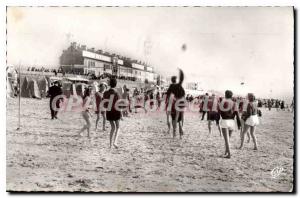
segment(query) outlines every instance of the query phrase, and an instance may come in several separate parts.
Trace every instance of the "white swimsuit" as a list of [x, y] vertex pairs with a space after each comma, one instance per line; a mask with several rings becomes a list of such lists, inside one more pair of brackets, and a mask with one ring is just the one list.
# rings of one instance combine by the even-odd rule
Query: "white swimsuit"
[[235, 120], [233, 119], [221, 119], [220, 123], [220, 127], [223, 128], [228, 128], [230, 130], [234, 130], [235, 128]]
[[250, 126], [255, 126], [259, 124], [259, 119], [257, 115], [252, 115], [248, 118], [247, 119], [245, 123], [246, 124]]

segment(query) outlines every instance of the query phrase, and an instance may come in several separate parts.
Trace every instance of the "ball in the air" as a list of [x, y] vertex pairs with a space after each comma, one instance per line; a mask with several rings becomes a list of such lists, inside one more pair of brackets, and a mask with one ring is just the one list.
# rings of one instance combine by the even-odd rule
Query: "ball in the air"
[[186, 44], [183, 44], [181, 48], [183, 50], [181, 51], [186, 51], [187, 47]]

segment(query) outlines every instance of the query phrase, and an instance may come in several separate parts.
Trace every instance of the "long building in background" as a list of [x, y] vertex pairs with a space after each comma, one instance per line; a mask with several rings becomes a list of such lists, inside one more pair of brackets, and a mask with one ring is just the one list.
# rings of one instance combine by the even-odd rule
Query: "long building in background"
[[81, 74], [89, 74], [97, 76], [106, 75], [104, 74], [111, 75], [130, 80], [134, 80], [142, 82], [148, 81], [149, 82], [156, 82], [156, 75], [152, 67], [135, 60], [131, 60], [130, 58], [124, 57], [114, 54], [110, 54], [101, 50], [97, 50], [96, 52], [94, 48], [87, 49], [85, 45], [78, 46], [76, 42], [72, 42], [68, 49], [63, 50], [62, 54], [60, 57], [60, 62], [61, 68], [64, 72], [68, 73]]

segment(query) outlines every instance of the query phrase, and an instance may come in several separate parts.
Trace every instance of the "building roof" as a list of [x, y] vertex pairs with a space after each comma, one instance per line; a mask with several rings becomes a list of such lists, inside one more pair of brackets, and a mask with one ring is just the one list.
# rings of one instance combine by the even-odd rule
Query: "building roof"
[[76, 77], [68, 77], [67, 80], [72, 81], [81, 81], [82, 83], [82, 81], [86, 82], [90, 81], [86, 79], [78, 76]]

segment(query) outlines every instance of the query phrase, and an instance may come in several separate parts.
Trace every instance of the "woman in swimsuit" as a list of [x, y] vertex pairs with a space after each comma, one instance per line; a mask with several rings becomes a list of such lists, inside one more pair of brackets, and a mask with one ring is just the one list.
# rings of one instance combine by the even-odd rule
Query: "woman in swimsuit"
[[121, 97], [115, 89], [116, 85], [117, 85], [117, 81], [115, 78], [111, 78], [109, 82], [110, 89], [105, 92], [103, 98], [108, 100], [113, 99], [111, 108], [108, 108], [108, 103], [105, 103], [104, 106], [106, 109], [106, 117], [108, 121], [109, 121], [111, 126], [109, 147], [111, 148], [112, 144], [115, 148], [118, 148], [117, 142], [118, 138], [119, 126], [119, 121], [121, 118], [121, 111], [117, 108], [116, 104]]
[[257, 103], [256, 103], [254, 94], [250, 93], [248, 95], [248, 100], [249, 102], [247, 106], [247, 110], [245, 116], [245, 122], [243, 132], [241, 138], [241, 144], [239, 148], [242, 149], [243, 147], [244, 141], [244, 137], [247, 132], [249, 129], [250, 127], [250, 134], [252, 138], [254, 145], [254, 150], [257, 150], [257, 140], [255, 134], [255, 130], [257, 125], [259, 124], [258, 113]]
[[233, 94], [231, 90], [226, 90], [225, 93], [225, 99], [222, 99], [221, 103], [219, 105], [219, 111], [221, 118], [220, 125], [224, 139], [225, 143], [225, 158], [231, 158], [229, 138], [231, 137], [231, 136], [235, 127], [235, 119], [236, 117], [238, 128], [239, 130], [241, 126], [239, 114], [238, 112], [238, 108], [236, 104], [232, 99]]

